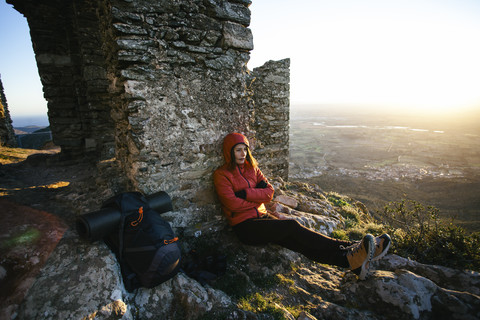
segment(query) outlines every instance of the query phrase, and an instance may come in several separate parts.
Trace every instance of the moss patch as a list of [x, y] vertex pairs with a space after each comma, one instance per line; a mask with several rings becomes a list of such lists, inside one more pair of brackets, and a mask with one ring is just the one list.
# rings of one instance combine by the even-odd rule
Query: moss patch
[[38, 229], [34, 228], [30, 228], [25, 231], [19, 234], [5, 240], [1, 242], [1, 247], [4, 248], [11, 248], [15, 246], [19, 246], [31, 244], [35, 242], [40, 238], [41, 234], [41, 233]]

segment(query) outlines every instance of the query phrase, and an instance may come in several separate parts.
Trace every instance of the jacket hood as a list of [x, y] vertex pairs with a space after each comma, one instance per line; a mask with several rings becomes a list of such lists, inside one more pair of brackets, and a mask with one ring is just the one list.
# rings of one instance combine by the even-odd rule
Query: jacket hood
[[223, 145], [223, 152], [226, 164], [230, 164], [232, 160], [231, 157], [231, 151], [234, 146], [240, 143], [246, 144], [248, 148], [249, 147], [249, 143], [247, 138], [242, 134], [238, 133], [230, 133], [224, 138]]

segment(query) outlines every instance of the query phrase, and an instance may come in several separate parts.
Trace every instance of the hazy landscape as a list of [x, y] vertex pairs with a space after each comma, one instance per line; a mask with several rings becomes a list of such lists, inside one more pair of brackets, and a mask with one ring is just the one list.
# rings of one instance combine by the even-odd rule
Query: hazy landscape
[[334, 191], [349, 196], [365, 203], [373, 214], [380, 218], [384, 205], [391, 201], [399, 201], [403, 198], [416, 200], [425, 205], [432, 205], [440, 209], [441, 216], [447, 218], [455, 217], [455, 222], [470, 231], [480, 231], [480, 130], [478, 114], [435, 116], [423, 114], [407, 113], [392, 115], [379, 110], [355, 108], [343, 108], [328, 106], [292, 106], [290, 118], [290, 179], [316, 183], [326, 191]]

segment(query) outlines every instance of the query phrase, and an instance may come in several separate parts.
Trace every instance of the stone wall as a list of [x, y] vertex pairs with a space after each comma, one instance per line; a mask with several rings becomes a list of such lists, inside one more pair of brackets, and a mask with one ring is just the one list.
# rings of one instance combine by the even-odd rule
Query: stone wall
[[164, 190], [180, 201], [179, 206], [186, 207], [192, 202], [204, 202], [212, 198], [211, 176], [214, 169], [221, 164], [221, 143], [224, 136], [231, 131], [249, 133], [253, 110], [250, 93], [246, 89], [247, 62], [253, 45], [252, 33], [247, 27], [250, 21], [250, 12], [245, 3], [238, 3], [222, 1], [138, 1], [132, 2], [116, 1], [112, 9], [113, 21], [118, 49], [119, 77], [124, 80], [125, 95], [120, 109], [116, 109], [119, 119], [127, 119], [125, 129], [117, 131], [117, 157], [124, 166], [126, 172], [136, 188], [148, 193], [158, 190]]
[[290, 59], [285, 59], [280, 61], [269, 61], [262, 66], [254, 69], [252, 75], [254, 78], [251, 87], [254, 93], [255, 111], [255, 119], [253, 127], [257, 133], [256, 136], [257, 147], [255, 151], [255, 155], [260, 164], [262, 169], [266, 175], [280, 177], [288, 181], [289, 137], [289, 109], [290, 105], [289, 96], [289, 73]]
[[12, 126], [12, 122], [8, 108], [8, 105], [3, 86], [3, 84], [0, 77], [0, 146], [16, 147], [16, 141], [13, 127]]
[[107, 158], [114, 154], [114, 124], [110, 115], [111, 106], [114, 99], [110, 86], [112, 82], [107, 78], [108, 60], [108, 47], [102, 36], [102, 23], [109, 22], [101, 2], [76, 0], [72, 1], [52, 0], [41, 1], [29, 0], [11, 0], [10, 3], [27, 18], [39, 73], [48, 107], [48, 114], [54, 143], [62, 148], [62, 155], [66, 158], [80, 158], [92, 152], [94, 157]]
[[6, 0], [26, 16], [31, 30], [32, 40], [46, 99], [54, 142], [62, 148], [62, 154], [72, 158], [88, 155], [101, 159], [114, 156], [133, 187], [146, 193], [164, 190], [171, 195], [177, 207], [206, 206], [210, 208], [217, 203], [213, 190], [212, 173], [223, 162], [221, 147], [224, 136], [233, 131], [244, 133], [250, 138], [266, 171], [286, 178], [288, 174], [288, 60], [277, 63], [271, 62], [253, 72], [254, 82], [246, 65], [253, 46], [253, 37], [250, 28], [250, 0], [139, 0], [135, 1], [119, 0], [45, 0], [40, 3], [33, 0]]

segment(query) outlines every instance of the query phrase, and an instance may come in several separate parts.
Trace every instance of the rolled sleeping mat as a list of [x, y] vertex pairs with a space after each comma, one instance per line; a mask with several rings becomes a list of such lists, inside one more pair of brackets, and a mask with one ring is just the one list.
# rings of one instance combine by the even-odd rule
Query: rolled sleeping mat
[[174, 210], [173, 209], [170, 196], [164, 191], [160, 191], [158, 192], [148, 196], [146, 196], [146, 198], [150, 207], [151, 208], [159, 213], [164, 213], [170, 211]]
[[[120, 222], [121, 218], [121, 213], [119, 209], [110, 207], [106, 207], [94, 212], [87, 213], [78, 217], [76, 223], [76, 228], [78, 233], [81, 237], [91, 241], [100, 240], [112, 232], [113, 232]], [[162, 213], [173, 210], [170, 196], [165, 191], [160, 191], [146, 197], [150, 207], [151, 208], [159, 213]]]
[[121, 213], [118, 209], [114, 208], [104, 208], [97, 211], [85, 214], [78, 217], [76, 223], [76, 228], [78, 233], [81, 237], [86, 239], [92, 241], [100, 240], [112, 232], [113, 232], [120, 222], [121, 218]]

